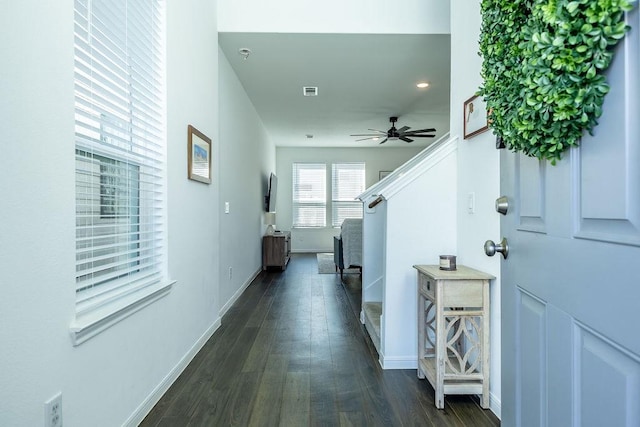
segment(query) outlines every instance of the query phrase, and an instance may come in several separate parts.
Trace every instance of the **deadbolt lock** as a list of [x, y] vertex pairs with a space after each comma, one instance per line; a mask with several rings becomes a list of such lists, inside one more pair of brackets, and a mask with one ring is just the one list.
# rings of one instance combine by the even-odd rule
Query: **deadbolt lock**
[[506, 196], [502, 196], [495, 200], [495, 210], [499, 213], [503, 215], [507, 214], [509, 208], [509, 204], [508, 199]]

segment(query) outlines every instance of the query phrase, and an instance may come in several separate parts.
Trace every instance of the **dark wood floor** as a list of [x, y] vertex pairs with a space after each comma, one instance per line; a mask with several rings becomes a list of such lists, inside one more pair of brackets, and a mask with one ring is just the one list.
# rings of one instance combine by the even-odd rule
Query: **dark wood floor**
[[381, 370], [377, 360], [377, 355], [356, 314], [359, 310], [359, 275], [345, 275], [345, 285], [341, 284], [339, 274], [318, 274], [315, 254], [296, 254], [285, 272], [262, 272], [223, 318], [221, 326], [144, 420], [140, 426], [277, 426], [498, 426], [500, 421], [489, 411], [480, 409], [476, 399], [465, 396], [447, 396], [444, 411], [434, 408], [434, 392], [426, 380], [418, 380], [415, 370]]

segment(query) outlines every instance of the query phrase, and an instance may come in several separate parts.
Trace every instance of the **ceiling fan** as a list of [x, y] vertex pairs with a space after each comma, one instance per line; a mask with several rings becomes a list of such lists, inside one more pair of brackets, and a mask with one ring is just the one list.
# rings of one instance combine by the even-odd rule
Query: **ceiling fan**
[[396, 129], [395, 124], [399, 117], [390, 117], [390, 121], [392, 124], [391, 128], [387, 131], [383, 131], [374, 129], [367, 129], [377, 133], [365, 134], [353, 134], [349, 136], [362, 136], [366, 138], [357, 139], [356, 141], [373, 140], [377, 140], [381, 138], [385, 138], [379, 143], [382, 144], [390, 139], [399, 139], [408, 143], [413, 142], [413, 138], [432, 138], [436, 135], [426, 133], [431, 133], [436, 131], [436, 128], [432, 128], [413, 130], [409, 130], [410, 126], [404, 126], [399, 129]]

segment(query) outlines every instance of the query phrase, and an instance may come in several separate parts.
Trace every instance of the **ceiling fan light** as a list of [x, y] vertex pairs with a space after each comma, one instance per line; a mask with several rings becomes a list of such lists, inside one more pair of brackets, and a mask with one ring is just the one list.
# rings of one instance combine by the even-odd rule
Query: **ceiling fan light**
[[427, 82], [420, 82], [416, 84], [417, 88], [425, 88], [429, 87], [430, 84]]

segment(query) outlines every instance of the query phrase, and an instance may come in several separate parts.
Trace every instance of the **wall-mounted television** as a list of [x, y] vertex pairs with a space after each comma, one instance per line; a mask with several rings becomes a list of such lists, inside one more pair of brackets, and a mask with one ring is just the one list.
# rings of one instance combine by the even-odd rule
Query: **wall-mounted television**
[[265, 212], [276, 212], [277, 185], [277, 178], [275, 174], [271, 172], [269, 179], [268, 189], [267, 194], [265, 197]]

